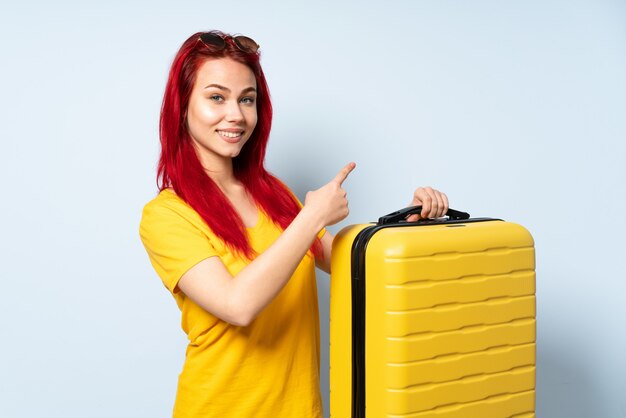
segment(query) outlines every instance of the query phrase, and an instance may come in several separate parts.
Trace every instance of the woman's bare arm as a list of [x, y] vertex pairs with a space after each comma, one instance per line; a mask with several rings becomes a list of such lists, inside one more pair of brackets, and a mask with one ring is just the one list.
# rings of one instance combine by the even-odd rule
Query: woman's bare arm
[[260, 311], [268, 305], [285, 285], [312, 244], [318, 233], [323, 227], [337, 223], [348, 215], [346, 193], [340, 186], [356, 165], [350, 163], [330, 182], [321, 188], [307, 194], [303, 208], [293, 221], [272, 245], [235, 276], [231, 276], [219, 258], [213, 257], [204, 260], [193, 267], [182, 276], [178, 284], [181, 291], [204, 309], [216, 316], [234, 325], [243, 326], [250, 324]]

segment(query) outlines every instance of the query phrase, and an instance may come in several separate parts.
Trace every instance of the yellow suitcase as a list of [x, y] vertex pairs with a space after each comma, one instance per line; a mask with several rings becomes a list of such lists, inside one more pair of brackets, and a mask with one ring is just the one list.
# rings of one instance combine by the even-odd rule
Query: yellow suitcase
[[334, 240], [331, 263], [330, 318], [330, 412], [332, 418], [498, 418], [502, 417], [529, 418], [535, 416], [535, 269], [534, 241], [528, 231], [519, 225], [495, 219], [469, 217], [467, 213], [450, 210], [447, 218], [408, 223], [404, 220], [410, 213], [419, 213], [420, 207], [410, 207], [383, 217], [375, 224], [352, 225], [341, 230]]

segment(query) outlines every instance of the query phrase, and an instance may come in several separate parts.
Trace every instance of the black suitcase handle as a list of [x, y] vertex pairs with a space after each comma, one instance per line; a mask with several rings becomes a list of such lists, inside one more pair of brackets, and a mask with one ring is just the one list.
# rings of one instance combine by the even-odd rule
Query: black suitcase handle
[[[414, 214], [418, 214], [422, 211], [422, 206], [412, 206], [391, 213], [384, 216], [380, 217], [378, 221], [378, 225], [384, 225], [404, 221], [407, 216]], [[470, 218], [470, 214], [465, 212], [458, 211], [453, 209], [449, 209], [446, 213], [450, 220], [465, 220]]]

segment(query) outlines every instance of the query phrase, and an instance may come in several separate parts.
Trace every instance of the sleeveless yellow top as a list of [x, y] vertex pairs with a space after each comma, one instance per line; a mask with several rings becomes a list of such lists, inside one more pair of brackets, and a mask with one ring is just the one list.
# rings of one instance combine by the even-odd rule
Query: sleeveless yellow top
[[[164, 190], [144, 207], [140, 227], [140, 236], [153, 266], [166, 288], [170, 291], [182, 313], [182, 328], [189, 339], [184, 366], [179, 378], [173, 416], [177, 418], [190, 417], [243, 417], [297, 418], [322, 417], [322, 405], [319, 384], [320, 353], [319, 348], [319, 321], [314, 259], [310, 253], [304, 257], [284, 289], [247, 327], [234, 326], [205, 311], [184, 295], [176, 285], [184, 273], [199, 262], [209, 257], [219, 257], [233, 277], [250, 262], [230, 252], [223, 242], [215, 236], [198, 214], [172, 191]], [[252, 247], [259, 255], [272, 244], [282, 232], [260, 209], [257, 224], [247, 230]]]

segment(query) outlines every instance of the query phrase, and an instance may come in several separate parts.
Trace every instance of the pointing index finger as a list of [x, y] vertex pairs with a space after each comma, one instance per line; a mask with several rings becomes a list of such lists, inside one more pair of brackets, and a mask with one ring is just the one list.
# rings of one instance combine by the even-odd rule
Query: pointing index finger
[[341, 186], [348, 176], [353, 170], [356, 166], [355, 162], [351, 162], [345, 166], [336, 176], [334, 179], [335, 183], [336, 182]]

